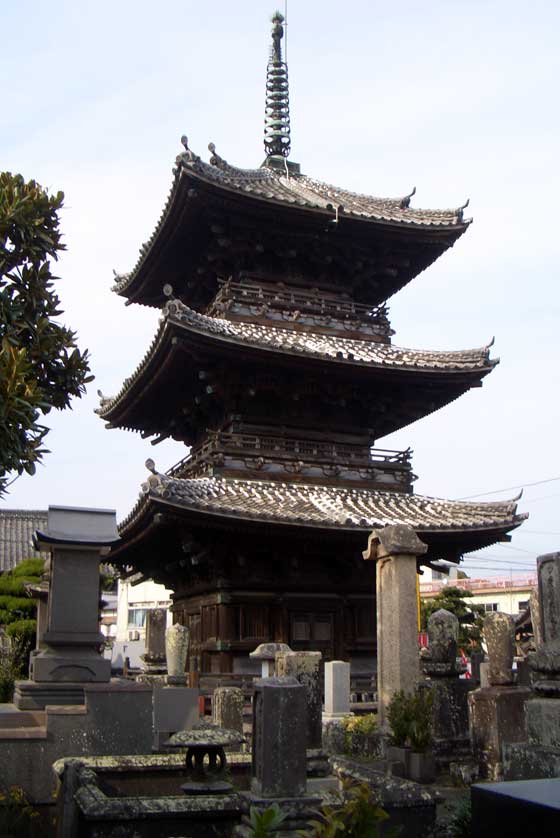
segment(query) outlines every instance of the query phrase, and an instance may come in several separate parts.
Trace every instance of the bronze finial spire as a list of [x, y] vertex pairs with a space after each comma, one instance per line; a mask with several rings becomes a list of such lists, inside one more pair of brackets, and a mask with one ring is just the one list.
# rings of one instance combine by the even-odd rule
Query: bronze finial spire
[[289, 104], [288, 71], [287, 65], [282, 59], [281, 41], [284, 34], [284, 16], [278, 11], [272, 16], [272, 45], [267, 70], [264, 142], [267, 158], [275, 157], [288, 158], [290, 151], [290, 127]]

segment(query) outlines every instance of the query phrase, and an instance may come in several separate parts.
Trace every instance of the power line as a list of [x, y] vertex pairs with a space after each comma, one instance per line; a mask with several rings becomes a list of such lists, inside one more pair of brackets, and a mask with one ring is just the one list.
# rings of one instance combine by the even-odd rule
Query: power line
[[474, 498], [497, 494], [506, 491], [528, 488], [534, 486], [541, 485], [546, 483], [560, 481], [560, 476], [557, 477], [545, 479], [529, 483], [520, 484], [518, 485], [505, 487], [498, 490], [494, 490], [457, 498], [456, 500], [468, 500]]

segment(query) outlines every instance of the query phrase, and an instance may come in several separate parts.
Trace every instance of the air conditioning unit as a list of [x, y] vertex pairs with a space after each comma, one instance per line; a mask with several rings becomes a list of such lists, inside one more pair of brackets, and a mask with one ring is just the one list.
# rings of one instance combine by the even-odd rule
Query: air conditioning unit
[[140, 634], [139, 630], [133, 629], [135, 630], [129, 630], [128, 633], [128, 640], [131, 641], [135, 641], [140, 639]]

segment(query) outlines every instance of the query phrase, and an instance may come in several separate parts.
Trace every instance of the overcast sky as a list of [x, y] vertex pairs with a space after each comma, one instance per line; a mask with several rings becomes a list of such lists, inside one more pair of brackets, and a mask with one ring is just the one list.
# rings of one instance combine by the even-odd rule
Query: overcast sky
[[[455, 247], [390, 301], [395, 344], [417, 348], [460, 349], [484, 345], [495, 335], [494, 353], [502, 362], [483, 384], [443, 410], [377, 443], [384, 448], [413, 448], [417, 493], [453, 499], [506, 489], [480, 499], [493, 500], [515, 496], [517, 485], [527, 487], [518, 508], [531, 516], [508, 545], [494, 546], [466, 561], [473, 575], [530, 571], [536, 555], [560, 548], [560, 489], [558, 361], [558, 282], [559, 112], [558, 108], [560, 5], [550, 0], [472, 0], [468, 3], [307, 0], [289, 1], [288, 37], [293, 159], [308, 174], [346, 188], [382, 196], [403, 196], [416, 186], [415, 207], [457, 207], [469, 197], [473, 224]], [[67, 194], [61, 222], [68, 250], [58, 266], [65, 322], [78, 332], [81, 346], [90, 348], [95, 381], [73, 410], [50, 417], [47, 445], [52, 451], [35, 477], [15, 481], [5, 507], [47, 508], [48, 503], [115, 507], [120, 519], [130, 510], [147, 475], [143, 461], [151, 456], [162, 471], [184, 456], [180, 445], [167, 443], [154, 448], [136, 434], [106, 429], [95, 413], [98, 389], [113, 395], [141, 360], [156, 329], [158, 312], [125, 304], [110, 290], [114, 271], [129, 271], [157, 222], [171, 184], [173, 162], [185, 133], [193, 150], [207, 159], [210, 140], [229, 162], [247, 168], [262, 163], [264, 86], [273, 3], [215, 0], [211, 5], [189, 2], [22, 0], [2, 4], [0, 166]]]

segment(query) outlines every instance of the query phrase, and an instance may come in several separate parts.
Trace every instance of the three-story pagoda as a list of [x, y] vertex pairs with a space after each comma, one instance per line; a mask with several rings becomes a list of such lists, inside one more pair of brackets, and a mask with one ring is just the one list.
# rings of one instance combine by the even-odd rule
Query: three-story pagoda
[[411, 524], [429, 548], [424, 564], [440, 559], [458, 560], [463, 553], [509, 538], [507, 532], [522, 522], [514, 501], [470, 504], [414, 495], [410, 451], [396, 452], [373, 448], [377, 440], [446, 405], [482, 381], [498, 362], [489, 358], [489, 347], [451, 352], [404, 349], [393, 345], [386, 301], [452, 246], [468, 227], [462, 209], [424, 210], [411, 208], [411, 197], [381, 199], [340, 189], [307, 176], [291, 161], [287, 69], [281, 53], [282, 16], [275, 14], [268, 71], [265, 134], [266, 159], [259, 169], [245, 170], [230, 166], [210, 144], [211, 160], [204, 162], [182, 141], [185, 150], [177, 158], [171, 191], [159, 222], [132, 272], [119, 277], [114, 290], [128, 301], [161, 308], [161, 323], [147, 354], [113, 399], [102, 398], [99, 413], [109, 426], [134, 430], [156, 441], [172, 437], [191, 449], [166, 475], [152, 471], [133, 510], [120, 526], [121, 541], [111, 559], [173, 589], [175, 619], [191, 628], [190, 672], [241, 672], [248, 667], [248, 653], [263, 641], [288, 642], [293, 649], [320, 649], [326, 658], [351, 659], [355, 667], [370, 666], [375, 652], [374, 566], [360, 558], [372, 528], [395, 523]]

